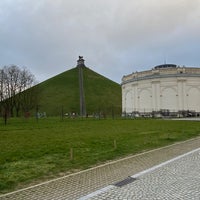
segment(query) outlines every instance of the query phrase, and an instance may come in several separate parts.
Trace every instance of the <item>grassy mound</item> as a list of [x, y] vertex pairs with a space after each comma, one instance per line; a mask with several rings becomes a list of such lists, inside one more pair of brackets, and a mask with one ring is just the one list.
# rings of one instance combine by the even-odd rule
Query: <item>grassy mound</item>
[[[61, 115], [62, 112], [66, 113], [70, 113], [74, 112], [76, 113], [80, 113], [79, 109], [80, 105], [79, 91], [78, 68], [73, 68], [41, 83], [35, 87], [38, 87], [40, 92], [39, 103], [39, 112], [46, 112], [48, 116], [56, 116]], [[114, 111], [116, 115], [121, 113], [121, 86], [116, 83], [93, 71], [86, 67], [83, 67], [83, 82], [85, 95], [86, 109], [88, 114], [90, 115], [101, 112], [110, 115], [111, 115]]]

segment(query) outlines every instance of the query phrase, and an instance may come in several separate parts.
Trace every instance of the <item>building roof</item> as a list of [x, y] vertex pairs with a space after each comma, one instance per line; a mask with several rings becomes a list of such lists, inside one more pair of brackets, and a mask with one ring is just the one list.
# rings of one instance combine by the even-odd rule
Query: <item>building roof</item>
[[129, 82], [133, 82], [141, 80], [153, 79], [160, 78], [179, 77], [200, 77], [200, 68], [194, 67], [181, 67], [174, 64], [162, 64], [164, 65], [160, 65], [156, 66], [150, 70], [138, 72], [135, 72], [131, 74], [122, 77], [122, 84], [125, 84]]
[[166, 68], [176, 68], [178, 66], [174, 64], [161, 64], [163, 65], [159, 65], [154, 67], [155, 69]]

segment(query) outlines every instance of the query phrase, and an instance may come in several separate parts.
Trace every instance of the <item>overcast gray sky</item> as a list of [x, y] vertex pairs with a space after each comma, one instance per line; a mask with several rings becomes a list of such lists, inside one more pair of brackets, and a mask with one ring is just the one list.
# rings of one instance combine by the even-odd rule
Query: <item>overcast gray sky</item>
[[33, 73], [40, 82], [76, 66], [76, 62], [79, 55], [84, 57], [86, 66], [110, 79], [120, 83], [122, 76], [137, 71], [148, 70], [155, 66], [165, 62], [180, 65], [200, 67], [200, 0], [0, 0], [0, 67], [11, 64], [15, 64], [22, 67], [25, 66]]

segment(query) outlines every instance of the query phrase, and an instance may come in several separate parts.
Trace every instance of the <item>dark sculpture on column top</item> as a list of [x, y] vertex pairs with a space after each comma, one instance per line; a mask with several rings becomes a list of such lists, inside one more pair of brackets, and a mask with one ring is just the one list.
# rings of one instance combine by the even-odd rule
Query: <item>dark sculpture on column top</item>
[[83, 56], [79, 56], [79, 59], [77, 61], [77, 67], [85, 67], [84, 61], [85, 61], [83, 58]]

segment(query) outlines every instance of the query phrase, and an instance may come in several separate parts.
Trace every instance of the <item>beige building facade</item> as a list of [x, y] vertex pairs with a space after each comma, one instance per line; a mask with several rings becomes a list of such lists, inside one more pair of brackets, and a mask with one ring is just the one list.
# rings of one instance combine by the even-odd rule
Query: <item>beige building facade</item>
[[169, 115], [173, 113], [175, 115], [199, 115], [200, 111], [200, 68], [182, 67], [171, 64], [163, 64], [155, 67], [151, 70], [133, 73], [122, 78], [122, 110], [123, 114], [135, 114], [139, 115], [144, 114], [152, 115], [154, 113], [161, 115]]

